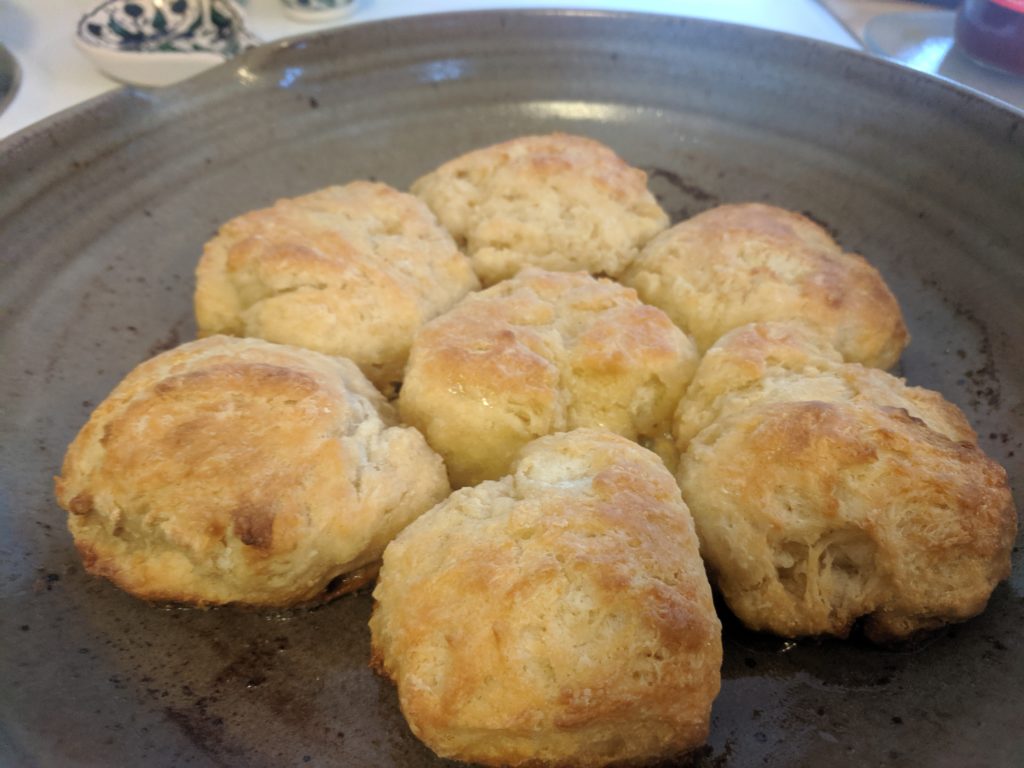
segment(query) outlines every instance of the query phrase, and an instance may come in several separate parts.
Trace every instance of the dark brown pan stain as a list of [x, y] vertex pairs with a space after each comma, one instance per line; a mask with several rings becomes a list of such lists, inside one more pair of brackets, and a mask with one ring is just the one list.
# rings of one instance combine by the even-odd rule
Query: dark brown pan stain
[[[676, 171], [657, 166], [646, 166], [642, 168], [648, 173], [649, 186], [658, 201], [669, 215], [670, 221], [674, 224], [689, 218], [703, 210], [720, 204], [724, 201], [716, 194], [686, 179]], [[679, 203], [680, 197], [685, 202]]]

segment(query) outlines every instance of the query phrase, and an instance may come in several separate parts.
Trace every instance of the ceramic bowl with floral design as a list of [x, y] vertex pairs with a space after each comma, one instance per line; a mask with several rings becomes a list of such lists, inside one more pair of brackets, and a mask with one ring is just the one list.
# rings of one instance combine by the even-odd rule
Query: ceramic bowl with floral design
[[108, 0], [81, 17], [78, 25], [76, 43], [101, 71], [118, 80], [136, 85], [159, 86], [183, 80], [240, 53], [258, 42], [245, 27], [243, 10], [232, 0], [211, 0], [207, 3], [200, 0]]

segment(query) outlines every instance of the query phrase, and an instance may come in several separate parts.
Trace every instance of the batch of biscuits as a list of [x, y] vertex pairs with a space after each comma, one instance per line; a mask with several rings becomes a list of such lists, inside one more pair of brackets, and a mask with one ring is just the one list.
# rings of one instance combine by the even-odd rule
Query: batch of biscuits
[[803, 215], [762, 204], [722, 205], [670, 227], [643, 174], [593, 139], [558, 134], [523, 137], [453, 158], [403, 191], [361, 180], [279, 202], [228, 221], [205, 247], [196, 272], [195, 309], [200, 336], [135, 367], [95, 411], [69, 448], [55, 490], [86, 568], [142, 599], [203, 605], [297, 606], [322, 601], [376, 580], [367, 659], [396, 685], [401, 709], [413, 733], [441, 757], [488, 765], [600, 765], [660, 760], [703, 745], [720, 679], [722, 646], [711, 586], [746, 627], [787, 637], [847, 635], [856, 621], [873, 642], [898, 641], [980, 613], [997, 583], [1008, 576], [1017, 521], [1004, 470], [984, 454], [963, 412], [940, 396], [887, 373], [909, 341], [898, 303], [876, 269]]

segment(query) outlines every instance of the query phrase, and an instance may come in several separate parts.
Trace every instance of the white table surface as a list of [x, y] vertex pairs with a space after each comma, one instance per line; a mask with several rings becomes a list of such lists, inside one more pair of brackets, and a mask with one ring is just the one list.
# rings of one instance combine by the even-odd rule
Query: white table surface
[[[655, 12], [727, 21], [803, 35], [850, 47], [860, 47], [848, 32], [814, 0], [575, 0], [520, 0], [489, 2], [485, 0], [359, 0], [354, 12], [346, 19], [314, 25], [287, 20], [278, 0], [245, 0], [249, 28], [262, 40], [270, 41], [320, 29], [409, 15], [489, 8], [583, 8]], [[0, 117], [0, 140], [46, 117], [116, 87], [118, 83], [98, 72], [72, 42], [78, 18], [101, 0], [0, 0], [0, 40], [17, 60], [22, 69], [21, 85], [12, 103]]]

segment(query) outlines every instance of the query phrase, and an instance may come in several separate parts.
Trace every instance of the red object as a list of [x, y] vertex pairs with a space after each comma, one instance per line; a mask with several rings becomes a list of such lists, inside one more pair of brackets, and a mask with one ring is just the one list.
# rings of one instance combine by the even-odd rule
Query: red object
[[965, 0], [957, 16], [955, 34], [957, 44], [964, 53], [979, 63], [1019, 75], [1024, 75], [1024, 0]]

